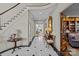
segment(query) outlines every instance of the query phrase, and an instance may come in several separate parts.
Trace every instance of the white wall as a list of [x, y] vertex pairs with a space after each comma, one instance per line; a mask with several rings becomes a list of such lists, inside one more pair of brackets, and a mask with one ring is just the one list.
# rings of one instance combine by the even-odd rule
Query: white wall
[[28, 11], [29, 15], [29, 41], [31, 41], [34, 36], [35, 32], [35, 24], [33, 18], [33, 17]]
[[48, 19], [44, 20], [44, 33], [45, 35], [48, 25]]
[[66, 3], [61, 3], [63, 4], [58, 4], [55, 9], [52, 13], [54, 14], [52, 14], [53, 22], [53, 31], [55, 36], [56, 36], [55, 42], [55, 46], [60, 52], [60, 12], [61, 12], [66, 8], [72, 4]]
[[31, 26], [31, 39], [34, 37], [35, 31], [34, 32], [35, 28], [34, 21], [32, 19]]
[[2, 51], [9, 48], [13, 47], [13, 44], [15, 43], [7, 42], [7, 40], [9, 40], [10, 35], [14, 33], [17, 33], [17, 30], [20, 30], [21, 31], [20, 36], [24, 39], [22, 41], [18, 42], [18, 45], [28, 45], [29, 41], [28, 43], [28, 10], [27, 10], [25, 11], [24, 12], [21, 16], [20, 14], [20, 17], [19, 17], [14, 21], [10, 24], [9, 23], [10, 26], [4, 31], [0, 34], [0, 43], [1, 41], [0, 47], [0, 51]]
[[[16, 14], [23, 14], [21, 13], [20, 13], [23, 9], [25, 6], [25, 4], [20, 4], [11, 10], [7, 12], [2, 15], [0, 15], [1, 20], [1, 24], [4, 25], [3, 23], [7, 22], [7, 21], [12, 19], [10, 18], [14, 18], [14, 16], [18, 16], [16, 17], [20, 16]], [[6, 10], [6, 8], [1, 9], [3, 10], [3, 9]], [[10, 8], [9, 6], [7, 9]], [[7, 6], [9, 5], [8, 3]], [[6, 5], [5, 3], [4, 5]], [[0, 11], [1, 13], [1, 10]]]
[[0, 3], [0, 13], [1, 13], [12, 7], [18, 3]]

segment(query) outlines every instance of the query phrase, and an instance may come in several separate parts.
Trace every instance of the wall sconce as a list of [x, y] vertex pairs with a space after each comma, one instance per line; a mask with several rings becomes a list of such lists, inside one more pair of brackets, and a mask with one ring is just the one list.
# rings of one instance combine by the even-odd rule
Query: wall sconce
[[52, 33], [52, 16], [49, 16], [48, 23], [48, 32]]

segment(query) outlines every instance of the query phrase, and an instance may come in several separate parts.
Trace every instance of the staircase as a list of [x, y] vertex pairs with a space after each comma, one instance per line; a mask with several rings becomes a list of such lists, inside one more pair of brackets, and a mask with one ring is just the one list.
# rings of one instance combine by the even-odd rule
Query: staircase
[[15, 20], [17, 20], [18, 17], [21, 17], [21, 14], [23, 14], [23, 12], [27, 9], [25, 4], [21, 4], [19, 3], [14, 6], [5, 11], [0, 14], [0, 32], [5, 30], [5, 28], [6, 30], [8, 26]]
[[[28, 15], [25, 16], [26, 13], [27, 15], [27, 10], [28, 10], [26, 6], [26, 4], [16, 4], [14, 8], [14, 6], [10, 8], [5, 12], [1, 14], [0, 15], [0, 52], [5, 50], [14, 46], [13, 43], [9, 42], [7, 42], [8, 39], [10, 35], [13, 31], [8, 30], [10, 29], [14, 29], [13, 30], [15, 29], [11, 27], [13, 26], [19, 22], [19, 21], [25, 20], [27, 20], [21, 17], [26, 16], [25, 17]], [[27, 41], [25, 40], [22, 41], [23, 43], [18, 42], [18, 45], [20, 45], [23, 44], [21, 45], [26, 44], [25, 42]], [[21, 19], [22, 19], [23, 20], [21, 20]], [[22, 23], [23, 23], [23, 22], [22, 21]]]

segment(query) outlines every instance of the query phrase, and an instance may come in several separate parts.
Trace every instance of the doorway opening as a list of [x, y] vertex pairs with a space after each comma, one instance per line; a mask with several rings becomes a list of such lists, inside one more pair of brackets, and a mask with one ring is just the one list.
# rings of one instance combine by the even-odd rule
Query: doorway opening
[[35, 30], [36, 34], [36, 35], [40, 35], [43, 34], [43, 24], [41, 23], [37, 23], [36, 26], [36, 32]]
[[[72, 5], [62, 12], [61, 11], [60, 18], [60, 34], [61, 42], [60, 40], [61, 44], [60, 48], [61, 46], [61, 52], [65, 55], [71, 55], [78, 56], [79, 54], [79, 14], [78, 16], [79, 9], [78, 8], [79, 4], [72, 4]], [[72, 12], [71, 13], [71, 11], [72, 11]]]

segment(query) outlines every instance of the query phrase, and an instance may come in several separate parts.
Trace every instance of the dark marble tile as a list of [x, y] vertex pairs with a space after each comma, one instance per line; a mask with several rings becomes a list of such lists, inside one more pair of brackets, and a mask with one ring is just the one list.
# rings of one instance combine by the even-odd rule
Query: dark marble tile
[[41, 49], [40, 51], [42, 51]]
[[28, 49], [27, 51], [29, 51]]
[[35, 56], [35, 54], [31, 55], [34, 56]]
[[51, 54], [48, 55], [51, 56]]
[[18, 54], [15, 56], [20, 56]]

